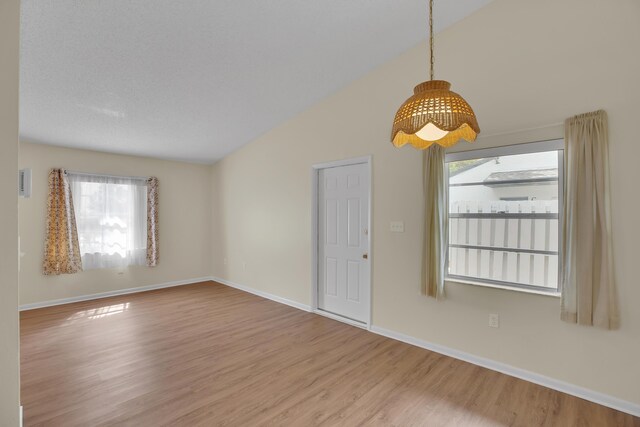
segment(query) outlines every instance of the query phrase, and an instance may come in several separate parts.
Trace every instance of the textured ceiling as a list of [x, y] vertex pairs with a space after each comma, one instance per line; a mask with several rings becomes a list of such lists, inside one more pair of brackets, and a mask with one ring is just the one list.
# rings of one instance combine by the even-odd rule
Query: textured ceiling
[[[426, 38], [426, 0], [307, 0], [22, 0], [20, 119], [20, 132], [22, 140], [70, 147], [209, 163], [221, 158]], [[441, 30], [487, 4], [490, 0], [439, 0], [435, 6], [436, 31]]]

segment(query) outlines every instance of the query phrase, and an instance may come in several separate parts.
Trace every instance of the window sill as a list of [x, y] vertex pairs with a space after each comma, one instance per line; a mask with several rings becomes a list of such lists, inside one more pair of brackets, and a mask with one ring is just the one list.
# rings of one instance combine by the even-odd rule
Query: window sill
[[451, 278], [445, 277], [445, 282], [456, 283], [460, 284], [471, 285], [490, 288], [532, 294], [545, 296], [559, 298], [561, 297], [561, 293], [555, 290], [545, 291], [533, 289], [521, 288], [505, 286], [494, 284], [473, 281], [471, 280], [465, 280], [457, 278]]

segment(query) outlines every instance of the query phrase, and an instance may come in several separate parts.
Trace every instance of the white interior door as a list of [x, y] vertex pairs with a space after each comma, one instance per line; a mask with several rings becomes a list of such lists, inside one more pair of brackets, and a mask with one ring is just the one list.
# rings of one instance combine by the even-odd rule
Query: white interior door
[[319, 170], [318, 183], [318, 309], [360, 322], [367, 323], [369, 317], [370, 301], [369, 236], [369, 208], [370, 180], [368, 164], [358, 164], [328, 168]]

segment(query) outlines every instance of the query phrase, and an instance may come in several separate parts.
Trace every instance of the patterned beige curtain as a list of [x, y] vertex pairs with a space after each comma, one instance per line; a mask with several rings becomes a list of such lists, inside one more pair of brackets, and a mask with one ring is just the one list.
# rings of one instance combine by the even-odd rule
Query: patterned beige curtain
[[158, 263], [158, 179], [155, 177], [150, 177], [147, 181], [147, 254], [146, 258], [148, 267], [155, 267]]
[[615, 292], [613, 276], [610, 217], [608, 147], [608, 130], [607, 115], [603, 110], [567, 118], [565, 125], [565, 195], [563, 222], [563, 259], [561, 317], [564, 321], [586, 325], [594, 325], [609, 329], [618, 327], [619, 319], [615, 301]]
[[426, 295], [439, 299], [444, 298], [444, 281], [446, 249], [445, 245], [447, 233], [447, 194], [445, 184], [445, 149], [438, 144], [434, 144], [425, 150], [423, 156], [424, 219], [422, 278], [422, 290]]
[[48, 181], [49, 189], [47, 207], [45, 246], [43, 269], [45, 275], [71, 274], [82, 271], [82, 266], [78, 240], [73, 201], [69, 183], [64, 169], [52, 169], [49, 174]]

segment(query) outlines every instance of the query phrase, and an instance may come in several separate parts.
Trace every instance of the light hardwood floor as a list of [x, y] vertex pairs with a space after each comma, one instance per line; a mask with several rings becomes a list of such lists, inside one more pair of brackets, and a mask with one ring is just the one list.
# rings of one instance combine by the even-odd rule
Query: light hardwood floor
[[21, 317], [22, 395], [26, 426], [199, 426], [308, 425], [481, 426], [507, 425], [524, 426], [640, 426], [638, 418], [505, 375], [370, 333], [364, 330], [273, 302], [212, 282], [22, 312]]

